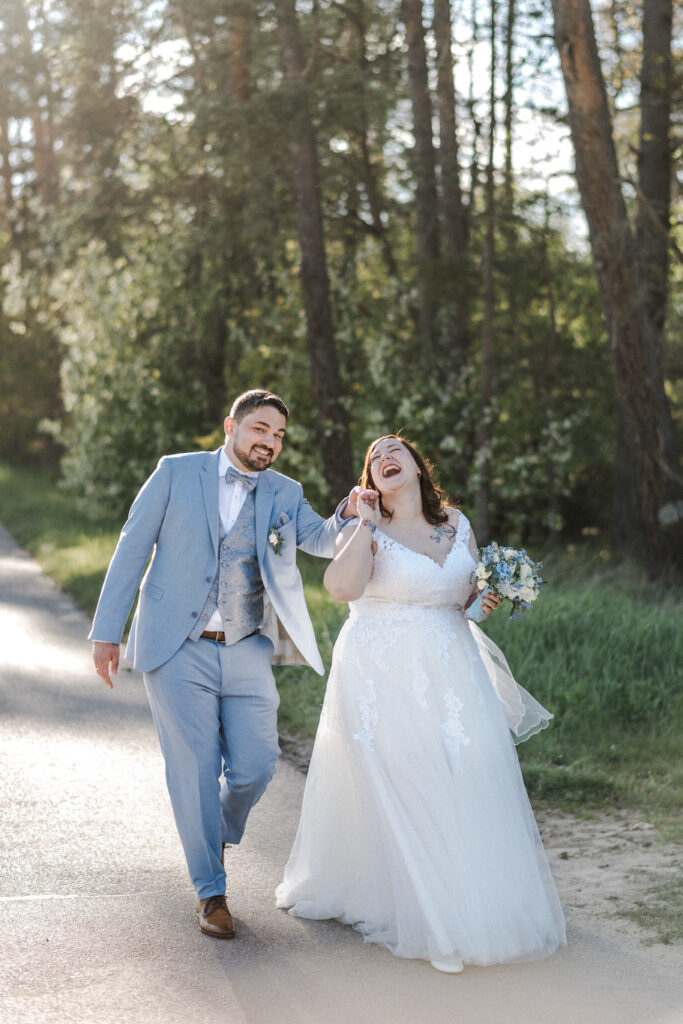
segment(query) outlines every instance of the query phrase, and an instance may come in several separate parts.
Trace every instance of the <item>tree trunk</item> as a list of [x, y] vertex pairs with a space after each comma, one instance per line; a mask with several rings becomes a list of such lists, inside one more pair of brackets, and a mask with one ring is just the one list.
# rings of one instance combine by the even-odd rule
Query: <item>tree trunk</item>
[[229, 49], [230, 77], [229, 86], [231, 94], [241, 101], [246, 101], [250, 95], [250, 48], [251, 40], [248, 19], [243, 11], [237, 10], [229, 15]]
[[672, 141], [670, 137], [672, 92], [671, 40], [672, 36], [672, 0], [648, 0], [643, 11], [643, 56], [641, 74], [641, 117], [638, 168], [641, 197], [637, 221], [637, 246], [641, 270], [644, 308], [660, 341], [666, 313], [669, 258], [668, 241], [671, 192], [671, 168]]
[[[641, 70], [640, 134], [638, 168], [639, 201], [636, 231], [636, 251], [642, 308], [648, 353], [653, 363], [653, 375], [661, 377], [660, 364], [668, 295], [669, 249], [672, 141], [670, 137], [672, 93], [671, 43], [672, 39], [672, 0], [648, 0], [643, 9], [643, 56]], [[634, 475], [632, 430], [622, 420], [620, 424], [615, 487], [615, 543], [637, 555], [642, 534], [642, 519], [637, 498], [637, 484]], [[676, 443], [668, 408], [659, 402], [654, 408], [660, 442], [667, 463], [674, 466], [677, 462]], [[668, 490], [667, 497], [676, 502], [675, 487]]]
[[492, 435], [490, 418], [493, 389], [494, 336], [495, 286], [494, 282], [495, 232], [494, 154], [496, 121], [495, 110], [495, 89], [496, 71], [495, 48], [496, 13], [496, 0], [491, 0], [491, 24], [488, 153], [486, 176], [485, 234], [483, 268], [483, 312], [481, 358], [480, 402], [477, 443], [479, 455], [479, 469], [480, 481], [475, 498], [476, 535], [480, 546], [489, 542], [489, 493], [490, 459], [488, 451]]
[[[640, 202], [637, 223], [637, 254], [639, 262], [641, 295], [648, 336], [648, 348], [655, 361], [653, 372], [656, 376], [661, 375], [659, 364], [668, 301], [669, 243], [673, 141], [671, 137], [672, 87], [672, 0], [646, 0], [643, 16], [643, 59], [641, 73], [641, 119], [638, 170], [639, 174]], [[666, 452], [667, 461], [673, 464], [676, 458], [675, 444], [670, 415], [658, 405], [658, 426]]]
[[505, 115], [504, 125], [505, 131], [504, 195], [506, 217], [511, 218], [513, 214], [514, 199], [513, 193], [512, 150], [513, 128], [514, 94], [514, 77], [513, 54], [515, 23], [515, 0], [508, 0], [508, 11], [505, 38], [505, 76], [506, 88], [504, 101]]
[[298, 218], [301, 265], [300, 273], [307, 325], [308, 346], [312, 386], [324, 473], [332, 501], [337, 500], [347, 491], [354, 480], [349, 429], [343, 402], [330, 300], [330, 291], [324, 237], [316, 141], [305, 74], [305, 62], [294, 0], [277, 0], [275, 5], [279, 31], [284, 74], [289, 87], [295, 137], [293, 144], [293, 172]]
[[414, 150], [413, 161], [416, 181], [417, 259], [419, 319], [419, 336], [423, 354], [429, 362], [437, 347], [436, 342], [440, 261], [438, 206], [432, 124], [432, 106], [429, 90], [422, 10], [422, 0], [403, 0], [400, 14], [405, 25], [408, 50], [408, 73], [413, 119]]
[[358, 85], [360, 96], [360, 120], [358, 131], [360, 141], [363, 177], [372, 219], [373, 233], [380, 243], [384, 260], [389, 276], [395, 280], [398, 276], [398, 268], [382, 218], [383, 205], [375, 169], [373, 165], [368, 138], [368, 123], [366, 97], [366, 80], [368, 72], [368, 65], [364, 0], [355, 0], [352, 17], [358, 35], [359, 57], [359, 70]]
[[452, 29], [450, 0], [434, 0], [434, 29], [437, 52], [437, 92], [440, 136], [439, 159], [441, 176], [444, 252], [444, 271], [447, 283], [447, 296], [454, 296], [447, 304], [449, 322], [447, 328], [451, 349], [449, 354], [457, 369], [461, 368], [468, 346], [469, 334], [469, 314], [467, 270], [467, 249], [468, 233], [467, 210], [463, 202], [456, 122], [456, 104], [454, 82], [454, 64], [452, 54]]
[[[34, 168], [36, 176], [36, 190], [39, 200], [46, 206], [52, 206], [58, 200], [58, 171], [53, 137], [50, 128], [52, 113], [52, 84], [46, 60], [39, 76], [35, 68], [27, 84], [27, 89], [30, 99], [30, 115], [33, 127], [34, 145]], [[22, 3], [15, 6], [20, 20], [19, 25], [24, 44], [26, 57], [29, 68], [33, 66], [33, 37], [25, 5]], [[41, 99], [47, 99], [48, 123], [45, 123]]]
[[2, 159], [3, 195], [5, 209], [5, 213], [8, 214], [12, 207], [13, 203], [12, 182], [11, 157], [11, 145], [9, 135], [9, 118], [3, 104], [3, 108], [0, 114], [0, 155]]
[[[547, 192], [545, 198], [544, 225], [541, 234], [541, 263], [548, 309], [547, 341], [542, 372], [542, 382], [543, 404], [546, 427], [549, 432], [554, 417], [554, 394], [557, 383], [557, 361], [559, 349], [559, 333], [557, 323], [557, 305], [548, 242], [550, 235], [550, 198]], [[548, 482], [547, 493], [547, 534], [550, 544], [554, 547], [557, 541], [560, 522], [560, 504], [557, 489], [557, 472], [550, 452], [546, 469]]]
[[481, 134], [481, 126], [477, 113], [477, 106], [474, 88], [475, 78], [474, 55], [479, 43], [479, 29], [477, 5], [477, 0], [471, 0], [471, 38], [467, 58], [469, 86], [467, 106], [472, 133], [472, 153], [469, 171], [470, 182], [467, 206], [471, 220], [476, 209], [476, 200], [479, 183], [479, 145]]
[[506, 274], [507, 282], [506, 287], [508, 306], [507, 334], [513, 346], [518, 330], [518, 274], [517, 235], [515, 219], [512, 155], [514, 112], [514, 76], [513, 55], [516, 9], [514, 0], [508, 0], [505, 33], [505, 80], [506, 86], [504, 100], [504, 170], [501, 226], [504, 240]]
[[[223, 419], [225, 408], [225, 357], [227, 341], [227, 331], [225, 321], [224, 301], [230, 278], [227, 272], [223, 274], [223, 286], [212, 295], [211, 307], [205, 310], [198, 324], [199, 344], [191, 344], [188, 355], [188, 369], [193, 379], [200, 381], [205, 397], [205, 419], [201, 429], [210, 430]], [[207, 244], [211, 231], [210, 196], [211, 181], [204, 164], [203, 153], [207, 135], [203, 131], [198, 138], [198, 171], [188, 185], [194, 211], [192, 219], [193, 237], [188, 253], [186, 273], [188, 290], [203, 309], [203, 295], [207, 289], [206, 274]], [[190, 4], [177, 3], [177, 11], [193, 60], [191, 69], [197, 95], [205, 98], [209, 91], [202, 54], [198, 42]]]
[[658, 426], [661, 417], [670, 417], [658, 360], [654, 358], [639, 290], [634, 244], [621, 191], [607, 98], [596, 45], [591, 11], [588, 0], [552, 0], [555, 20], [555, 36], [567, 92], [570, 125], [576, 160], [576, 174], [589, 227], [592, 247], [613, 354], [616, 389], [621, 414], [635, 444], [633, 453], [643, 532], [641, 553], [651, 577], [658, 577], [669, 571], [683, 569], [683, 520], [669, 496], [675, 488], [677, 501], [682, 499], [678, 464], [668, 464]]

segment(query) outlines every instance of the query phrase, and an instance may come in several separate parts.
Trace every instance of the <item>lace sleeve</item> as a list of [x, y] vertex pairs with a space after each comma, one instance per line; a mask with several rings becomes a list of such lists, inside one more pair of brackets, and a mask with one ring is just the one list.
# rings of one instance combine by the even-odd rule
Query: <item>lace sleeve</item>
[[458, 519], [454, 544], [461, 543], [465, 545], [469, 544], [471, 533], [471, 528], [469, 520], [463, 511], [459, 510], [458, 515]]

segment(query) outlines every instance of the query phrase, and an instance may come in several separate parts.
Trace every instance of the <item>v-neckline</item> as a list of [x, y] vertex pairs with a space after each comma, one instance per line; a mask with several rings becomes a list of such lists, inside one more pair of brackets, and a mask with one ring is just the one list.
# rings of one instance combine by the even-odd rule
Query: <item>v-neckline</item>
[[458, 519], [455, 528], [455, 534], [451, 545], [442, 563], [438, 562], [427, 553], [416, 550], [392, 537], [384, 531], [380, 529], [379, 531], [390, 543], [395, 544], [407, 551], [420, 557], [428, 559], [432, 564], [441, 569], [445, 568], [446, 563], [452, 552], [456, 546], [458, 541], [458, 536], [462, 519], [462, 512], [458, 511]]

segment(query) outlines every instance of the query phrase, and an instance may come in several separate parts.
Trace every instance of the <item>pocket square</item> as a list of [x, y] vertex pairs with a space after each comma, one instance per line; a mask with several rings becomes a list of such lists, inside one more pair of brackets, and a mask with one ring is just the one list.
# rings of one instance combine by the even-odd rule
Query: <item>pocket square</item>
[[276, 520], [275, 525], [277, 529], [287, 524], [290, 520], [290, 516], [284, 511], [279, 514]]

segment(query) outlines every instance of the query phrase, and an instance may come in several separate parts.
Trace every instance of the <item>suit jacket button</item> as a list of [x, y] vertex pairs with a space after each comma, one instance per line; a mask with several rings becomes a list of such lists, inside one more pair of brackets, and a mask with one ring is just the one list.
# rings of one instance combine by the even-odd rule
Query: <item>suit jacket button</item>
[[198, 617], [198, 613], [195, 611], [194, 610], [191, 614], [191, 617], [196, 618]]
[[208, 576], [204, 579], [206, 579], [206, 582], [212, 582], [212, 579], [214, 579], [210, 576]]

